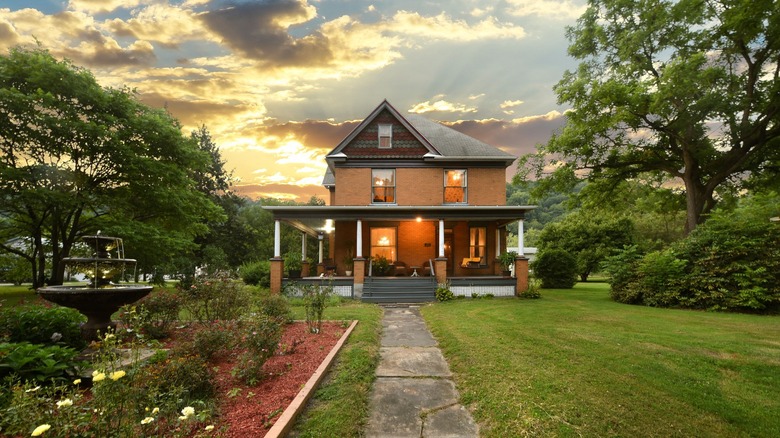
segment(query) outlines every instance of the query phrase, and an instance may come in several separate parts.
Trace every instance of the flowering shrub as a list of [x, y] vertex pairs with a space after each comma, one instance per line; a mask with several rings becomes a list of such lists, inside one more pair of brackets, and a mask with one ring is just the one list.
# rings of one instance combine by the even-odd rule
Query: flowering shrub
[[165, 290], [161, 290], [152, 293], [134, 305], [125, 306], [121, 309], [119, 318], [125, 326], [141, 333], [153, 339], [160, 339], [167, 338], [170, 334], [178, 319], [180, 308], [181, 310], [182, 301], [178, 294]]
[[280, 294], [270, 294], [261, 298], [259, 302], [259, 308], [261, 312], [280, 323], [288, 323], [292, 321], [292, 316], [290, 305], [288, 299], [284, 296]]
[[241, 344], [248, 349], [241, 357], [239, 361], [239, 366], [234, 370], [234, 374], [246, 382], [251, 385], [262, 379], [262, 367], [265, 362], [275, 354], [281, 339], [282, 331], [282, 327], [278, 321], [263, 314], [261, 314], [242, 321], [243, 333]]
[[302, 286], [305, 310], [306, 314], [306, 322], [311, 333], [320, 333], [322, 318], [329, 297], [333, 291], [332, 285], [325, 286], [314, 284], [307, 284]]
[[[85, 396], [87, 391], [81, 388], [81, 378], [51, 386], [36, 385], [33, 381], [12, 383], [8, 388], [9, 395], [7, 403], [0, 412], [0, 430], [4, 436], [101, 437], [167, 436], [178, 437], [192, 436], [211, 414], [207, 404], [204, 400], [185, 400], [180, 392], [166, 396], [158, 391], [159, 386], [150, 385], [148, 368], [120, 368], [116, 360], [117, 337], [109, 333], [96, 343], [95, 368], [91, 376], [92, 383], [91, 396]], [[188, 375], [184, 378], [210, 379], [211, 375]], [[170, 379], [170, 374], [163, 373], [161, 379]], [[171, 385], [182, 383], [178, 380]]]
[[228, 273], [219, 273], [213, 278], [205, 278], [197, 277], [189, 288], [182, 291], [184, 306], [190, 313], [191, 317], [200, 322], [208, 322], [216, 320], [233, 320], [241, 316], [249, 306], [251, 297], [249, 293], [241, 283], [232, 279]]

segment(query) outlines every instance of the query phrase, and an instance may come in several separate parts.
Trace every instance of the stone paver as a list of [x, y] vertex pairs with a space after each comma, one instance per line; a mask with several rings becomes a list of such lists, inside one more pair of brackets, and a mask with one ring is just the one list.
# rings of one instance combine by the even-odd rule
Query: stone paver
[[380, 363], [377, 369], [377, 378], [372, 389], [370, 403], [371, 412], [365, 436], [373, 438], [410, 437], [473, 438], [478, 436], [478, 428], [468, 410], [458, 403], [459, 396], [451, 377], [451, 372], [435, 341], [420, 315], [417, 307], [388, 307], [384, 309], [383, 330], [380, 352]]

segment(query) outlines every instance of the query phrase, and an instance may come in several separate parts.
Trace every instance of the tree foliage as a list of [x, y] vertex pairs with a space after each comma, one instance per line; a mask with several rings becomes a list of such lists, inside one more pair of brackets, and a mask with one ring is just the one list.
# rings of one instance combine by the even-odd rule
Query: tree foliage
[[[219, 216], [219, 208], [198, 190], [194, 174], [208, 168], [209, 156], [199, 150], [195, 142], [183, 136], [178, 122], [164, 111], [150, 108], [138, 102], [130, 89], [101, 88], [89, 71], [55, 59], [46, 50], [16, 48], [0, 58], [0, 215], [0, 246], [5, 250], [27, 258], [34, 268], [34, 287], [44, 282], [46, 261], [51, 260], [50, 284], [60, 284], [63, 279], [62, 259], [68, 256], [79, 237], [101, 231], [132, 237], [137, 252], [142, 248], [164, 256], [192, 248], [193, 237], [206, 231], [201, 218]], [[17, 236], [30, 237], [33, 248], [32, 254], [20, 254], [4, 243]]]
[[771, 192], [763, 195], [755, 195], [741, 200], [737, 208], [731, 211], [716, 209], [708, 221], [684, 239], [661, 251], [652, 252], [641, 258], [633, 246], [608, 261], [607, 269], [612, 275], [612, 295], [617, 301], [663, 307], [683, 307], [703, 309], [772, 312], [780, 311], [780, 238], [780, 225], [767, 219], [780, 214], [780, 196]]
[[577, 280], [577, 262], [573, 255], [565, 250], [556, 248], [552, 248], [540, 252], [537, 257], [531, 264], [535, 278], [540, 279], [542, 288], [573, 288]]
[[777, 185], [780, 156], [780, 62], [780, 10], [774, 0], [678, 0], [590, 0], [588, 9], [568, 31], [570, 55], [581, 61], [576, 71], [567, 71], [555, 88], [560, 103], [572, 105], [566, 126], [533, 156], [525, 159], [525, 171], [542, 175], [547, 165], [554, 164], [555, 170], [545, 178], [545, 184], [560, 187], [576, 183], [578, 171], [585, 171], [590, 180], [622, 181], [632, 178], [648, 178], [663, 181], [682, 181], [685, 189], [688, 233], [694, 229], [716, 205], [717, 192], [737, 188], [745, 183]]
[[562, 221], [549, 224], [540, 233], [538, 245], [539, 251], [543, 253], [550, 249], [559, 249], [564, 250], [575, 257], [577, 273], [582, 281], [587, 281], [590, 274], [599, 270], [600, 265], [605, 258], [624, 247], [634, 243], [634, 224], [628, 217], [617, 217], [600, 214], [595, 211], [581, 209], [565, 217]]

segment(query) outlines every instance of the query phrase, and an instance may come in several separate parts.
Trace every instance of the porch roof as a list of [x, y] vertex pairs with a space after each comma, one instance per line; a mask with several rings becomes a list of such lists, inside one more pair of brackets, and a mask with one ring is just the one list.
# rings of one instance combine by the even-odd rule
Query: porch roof
[[415, 220], [419, 218], [424, 221], [439, 220], [465, 220], [496, 221], [500, 226], [523, 219], [526, 213], [537, 207], [532, 205], [520, 206], [484, 206], [462, 205], [410, 206], [386, 205], [367, 205], [365, 206], [263, 206], [263, 208], [272, 212], [274, 219], [283, 221], [308, 234], [315, 236], [323, 232], [325, 220], [358, 220], [369, 221], [392, 220]]

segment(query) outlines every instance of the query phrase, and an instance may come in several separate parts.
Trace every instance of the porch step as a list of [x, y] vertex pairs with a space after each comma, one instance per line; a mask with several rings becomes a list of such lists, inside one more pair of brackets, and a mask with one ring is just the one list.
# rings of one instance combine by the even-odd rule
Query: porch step
[[395, 303], [426, 302], [435, 301], [435, 294], [436, 284], [435, 277], [366, 277], [364, 284], [362, 300], [366, 302], [381, 303]]

